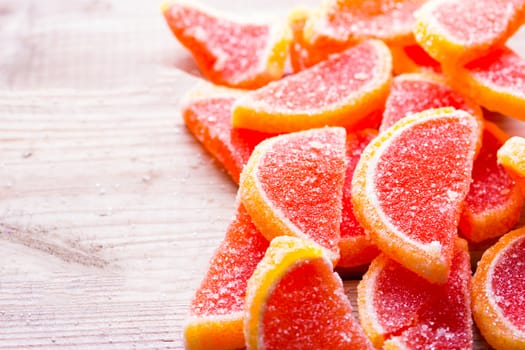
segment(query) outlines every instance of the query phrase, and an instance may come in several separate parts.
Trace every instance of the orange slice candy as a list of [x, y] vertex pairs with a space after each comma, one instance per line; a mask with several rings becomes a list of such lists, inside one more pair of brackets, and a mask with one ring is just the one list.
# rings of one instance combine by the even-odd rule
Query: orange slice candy
[[449, 76], [451, 84], [459, 91], [470, 97], [487, 109], [507, 115], [518, 119], [525, 120], [525, 115], [523, 112], [525, 109], [525, 59], [521, 57], [509, 48], [502, 48], [493, 51], [486, 56], [473, 61], [463, 66], [443, 66], [445, 74]]
[[344, 349], [373, 349], [357, 321], [351, 316], [352, 307], [344, 291], [342, 282], [338, 275], [332, 271], [333, 266], [321, 247], [314, 243], [292, 237], [276, 237], [271, 244], [248, 283], [246, 298], [246, 315], [245, 324], [246, 344], [248, 350], [263, 349], [267, 350], [288, 349], [316, 349], [321, 350]]
[[245, 341], [243, 332], [244, 306], [247, 282], [253, 273], [258, 263], [264, 255], [269, 243], [252, 224], [249, 216], [241, 204], [239, 204], [235, 218], [227, 229], [226, 236], [210, 261], [207, 273], [195, 294], [190, 306], [190, 316], [185, 326], [184, 332], [185, 346], [187, 350], [228, 349], [236, 349], [244, 347]]
[[445, 284], [449, 273], [455, 239], [462, 206], [470, 185], [473, 161], [480, 144], [482, 129], [480, 121], [466, 112], [449, 108], [441, 108], [427, 111], [405, 117], [374, 139], [364, 151], [354, 173], [352, 185], [352, 199], [356, 217], [376, 245], [390, 257], [431, 282]]
[[382, 40], [390, 44], [410, 44], [414, 42], [412, 31], [414, 23], [413, 14], [426, 0], [329, 0], [324, 2], [319, 10], [307, 23], [305, 29], [305, 39], [314, 46], [343, 45], [354, 44], [363, 40], [372, 38]]
[[471, 271], [466, 242], [462, 242], [463, 248], [456, 247], [451, 266], [450, 276], [445, 284], [434, 285], [383, 254], [374, 260], [358, 286], [358, 308], [360, 321], [366, 334], [377, 349], [472, 349], [473, 334], [470, 304]]
[[482, 111], [474, 102], [464, 97], [460, 94], [452, 89], [445, 81], [444, 77], [440, 75], [427, 72], [428, 73], [416, 73], [399, 75], [393, 79], [391, 90], [386, 102], [381, 125], [379, 130], [384, 131], [400, 119], [407, 115], [423, 111], [427, 109], [445, 107], [453, 107], [457, 109], [462, 109], [477, 117], [482, 120]]
[[231, 124], [231, 108], [236, 99], [244, 93], [243, 91], [214, 86], [207, 84], [199, 84], [188, 93], [181, 104], [181, 113], [187, 127], [195, 137], [224, 167], [235, 182], [239, 182], [240, 173], [247, 162], [255, 146], [263, 140], [273, 135], [245, 129], [233, 128]]
[[502, 166], [497, 163], [496, 153], [509, 136], [495, 124], [486, 121], [481, 150], [474, 163], [472, 174], [473, 181], [470, 186], [469, 192], [465, 200], [459, 227], [461, 234], [471, 242], [480, 242], [492, 238], [498, 237], [506, 233], [518, 223], [523, 205], [523, 196], [519, 187], [512, 179]]
[[343, 187], [346, 167], [345, 150], [345, 129], [333, 127], [310, 130], [277, 136], [264, 141], [256, 147], [241, 175], [240, 188], [240, 197], [256, 226], [268, 240], [280, 235], [288, 235], [312, 240], [323, 246], [334, 265], [339, 257], [339, 247]]
[[499, 241], [485, 252], [479, 262], [473, 278], [472, 291], [472, 308], [474, 319], [482, 335], [492, 347], [499, 350], [516, 349], [525, 349], [525, 285], [524, 281], [525, 271], [525, 228], [521, 227], [501, 237]]
[[232, 114], [232, 124], [236, 127], [247, 128], [270, 133], [288, 132], [326, 126], [344, 126], [349, 128], [363, 121], [369, 114], [382, 108], [386, 99], [391, 78], [392, 63], [390, 53], [385, 44], [376, 40], [370, 40], [353, 47], [342, 53], [332, 55], [329, 59], [301, 72], [286, 77], [257, 90], [251, 91], [236, 101]]
[[439, 62], [449, 64], [464, 63], [482, 56], [494, 49], [503, 45], [508, 38], [520, 27], [525, 6], [525, 1], [521, 0], [436, 0], [430, 0], [416, 12], [416, 21], [414, 32], [417, 42], [434, 58]]
[[338, 263], [338, 267], [342, 267], [346, 268], [359, 266], [370, 263], [379, 253], [379, 251], [366, 235], [364, 230], [355, 217], [352, 204], [352, 179], [354, 171], [364, 149], [377, 135], [377, 131], [371, 129], [368, 129], [348, 134], [346, 144], [347, 167], [343, 192], [343, 203], [341, 227], [341, 236], [339, 244], [341, 258]]
[[515, 136], [508, 139], [500, 148], [497, 152], [497, 160], [499, 164], [501, 164], [520, 187], [525, 196], [525, 138], [517, 136]]
[[227, 18], [210, 9], [180, 1], [174, 1], [164, 5], [162, 10], [168, 25], [175, 36], [191, 53], [202, 74], [214, 83], [239, 88], [257, 88], [282, 77], [290, 40], [291, 40], [288, 26], [275, 24], [253, 24]]
[[430, 72], [441, 73], [441, 64], [426, 53], [422, 47], [417, 44], [403, 46], [395, 45], [389, 45], [392, 54], [393, 62], [393, 70], [395, 75], [406, 73], [413, 73]]

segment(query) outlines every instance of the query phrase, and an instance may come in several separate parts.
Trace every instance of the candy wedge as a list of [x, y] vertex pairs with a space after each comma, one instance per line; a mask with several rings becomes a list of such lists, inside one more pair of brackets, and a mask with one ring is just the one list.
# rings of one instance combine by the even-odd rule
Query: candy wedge
[[458, 109], [462, 109], [477, 117], [482, 121], [483, 118], [481, 109], [476, 103], [451, 88], [447, 83], [442, 75], [427, 72], [423, 73], [402, 74], [394, 78], [389, 95], [387, 99], [382, 121], [379, 130], [384, 131], [400, 119], [408, 115], [423, 111], [430, 108], [451, 107]]
[[382, 40], [390, 44], [411, 44], [415, 42], [412, 33], [414, 22], [413, 14], [426, 0], [329, 0], [322, 3], [319, 11], [310, 18], [305, 27], [305, 40], [314, 46], [342, 45], [354, 44], [363, 40], [372, 38]]
[[254, 224], [268, 240], [281, 235], [293, 236], [311, 240], [321, 245], [335, 265], [339, 257], [339, 247], [343, 189], [346, 167], [345, 141], [346, 135], [344, 128], [329, 127], [281, 135], [265, 140], [256, 147], [241, 175], [240, 186], [240, 197]]
[[312, 242], [306, 241], [293, 237], [277, 237], [272, 241], [266, 254], [248, 282], [246, 298], [246, 318], [244, 324], [248, 350], [307, 349], [331, 350], [336, 349], [354, 349], [373, 350], [372, 346], [364, 334], [357, 320], [352, 317], [352, 307], [344, 291], [341, 279], [332, 271], [333, 266], [321, 247]]
[[209, 8], [193, 3], [181, 1], [173, 1], [165, 4], [162, 9], [167, 23], [174, 35], [191, 53], [202, 74], [214, 83], [239, 88], [257, 88], [282, 77], [291, 37], [287, 25], [275, 23], [271, 24], [255, 24], [237, 19], [232, 19]]
[[525, 138], [517, 136], [514, 136], [505, 141], [505, 142], [497, 152], [497, 160], [499, 164], [501, 164], [520, 187], [525, 196]]
[[365, 332], [377, 349], [439, 349], [443, 350], [472, 349], [473, 334], [470, 303], [471, 271], [466, 242], [462, 242], [462, 247], [455, 248], [451, 266], [450, 276], [445, 284], [434, 285], [383, 254], [373, 261], [358, 287], [358, 305], [359, 317]]
[[510, 1], [504, 0], [430, 0], [416, 12], [416, 21], [414, 32], [417, 42], [434, 58], [441, 63], [454, 64], [462, 64], [487, 54], [494, 49], [503, 46], [508, 38], [517, 30], [522, 23], [525, 6], [525, 0], [514, 0]]
[[198, 141], [218, 160], [235, 182], [239, 182], [240, 173], [247, 162], [255, 146], [263, 140], [274, 135], [254, 131], [245, 129], [233, 128], [231, 124], [231, 109], [236, 99], [243, 95], [245, 91], [215, 86], [207, 83], [198, 84], [186, 95], [181, 104], [181, 113], [187, 127]]
[[405, 117], [388, 129], [381, 133], [365, 149], [354, 173], [352, 187], [352, 199], [356, 218], [365, 229], [374, 243], [388, 256], [433, 283], [446, 283], [449, 274], [453, 252], [453, 247], [463, 203], [469, 188], [474, 158], [481, 143], [482, 126], [478, 119], [463, 111], [450, 108], [429, 110]]
[[443, 69], [453, 87], [465, 95], [470, 97], [482, 106], [493, 111], [525, 121], [525, 115], [523, 111], [525, 108], [525, 59], [507, 47], [492, 51], [487, 55], [471, 62], [463, 66], [457, 65], [444, 65]]
[[288, 132], [326, 126], [342, 126], [350, 128], [364, 121], [371, 113], [382, 109], [387, 96], [391, 77], [392, 64], [389, 49], [384, 43], [376, 40], [370, 40], [353, 47], [340, 54], [332, 55], [329, 59], [301, 72], [271, 83], [264, 87], [248, 93], [235, 102], [232, 113], [232, 123], [234, 127], [245, 128], [272, 133]]
[[228, 228], [223, 241], [210, 261], [208, 270], [201, 284], [197, 290], [190, 305], [190, 315], [185, 325], [184, 332], [185, 347], [189, 350], [203, 350], [207, 349], [232, 350], [244, 347], [245, 341], [243, 332], [244, 312], [244, 304], [247, 284], [257, 265], [264, 255], [269, 244], [251, 222], [250, 218], [243, 206], [239, 204], [236, 216]]
[[507, 234], [500, 238], [498, 242], [486, 251], [479, 262], [473, 278], [472, 289], [472, 308], [474, 319], [481, 333], [490, 345], [498, 350], [513, 349], [525, 349], [525, 304], [523, 300], [525, 293], [525, 283], [523, 277], [525, 273], [525, 231], [523, 227]]

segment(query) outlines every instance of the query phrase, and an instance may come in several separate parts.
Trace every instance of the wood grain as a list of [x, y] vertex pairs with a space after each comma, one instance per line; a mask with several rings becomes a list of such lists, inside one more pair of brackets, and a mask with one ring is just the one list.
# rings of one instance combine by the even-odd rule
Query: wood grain
[[[236, 186], [185, 129], [177, 110], [179, 97], [198, 80], [197, 73], [190, 57], [173, 38], [165, 26], [157, 2], [94, 0], [59, 1], [5, 0], [0, 2], [0, 38], [3, 44], [0, 62], [0, 349], [183, 349], [181, 332], [189, 301], [205, 270], [209, 258], [220, 241], [233, 214]], [[211, 5], [226, 9], [238, 8], [248, 14], [271, 14], [276, 8], [283, 11], [303, 1], [272, 1], [245, 2], [231, 1], [208, 1]], [[522, 134], [523, 126], [518, 122], [502, 118], [501, 122], [513, 134]], [[355, 301], [355, 281], [346, 281], [350, 300]], [[486, 346], [478, 338], [476, 347], [485, 350]]]

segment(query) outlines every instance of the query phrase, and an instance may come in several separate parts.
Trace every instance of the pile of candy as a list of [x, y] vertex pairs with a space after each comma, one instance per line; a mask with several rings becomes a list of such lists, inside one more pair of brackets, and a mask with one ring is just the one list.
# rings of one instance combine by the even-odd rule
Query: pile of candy
[[[207, 80], [187, 94], [180, 109], [188, 130], [215, 156], [239, 186], [236, 214], [191, 304], [184, 335], [187, 349], [471, 349], [473, 345], [473, 317], [485, 340], [496, 349], [525, 349], [525, 228], [514, 229], [520, 218], [525, 196], [525, 138], [510, 138], [495, 124], [485, 120], [482, 107], [514, 118], [525, 118], [525, 60], [504, 44], [525, 21], [525, 0], [375, 0], [371, 1], [327, 0], [315, 9], [295, 9], [281, 22], [254, 24], [231, 19], [203, 7], [176, 2], [163, 6], [164, 17], [175, 36], [190, 52]], [[354, 317], [340, 277], [334, 270], [367, 266], [358, 288], [358, 321]], [[489, 244], [472, 278], [469, 245]]]

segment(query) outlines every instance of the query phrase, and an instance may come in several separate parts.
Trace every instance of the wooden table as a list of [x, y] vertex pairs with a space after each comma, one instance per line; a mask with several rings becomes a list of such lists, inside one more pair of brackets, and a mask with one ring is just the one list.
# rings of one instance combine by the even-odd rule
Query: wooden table
[[[197, 71], [190, 57], [172, 37], [161, 16], [158, 1], [76, 0], [64, 1], [0, 0], [0, 212], [0, 349], [179, 349], [183, 347], [181, 329], [190, 299], [206, 269], [208, 260], [220, 241], [233, 214], [236, 186], [187, 131], [178, 115], [177, 107], [180, 96], [197, 81]], [[283, 13], [295, 5], [317, 1], [233, 1], [208, 0], [209, 5], [247, 15]], [[511, 134], [523, 134], [522, 123], [501, 119]], [[513, 40], [513, 46], [525, 49], [522, 35]], [[355, 296], [355, 282], [346, 282], [352, 300]], [[479, 338], [475, 345], [480, 349], [487, 348]]]

